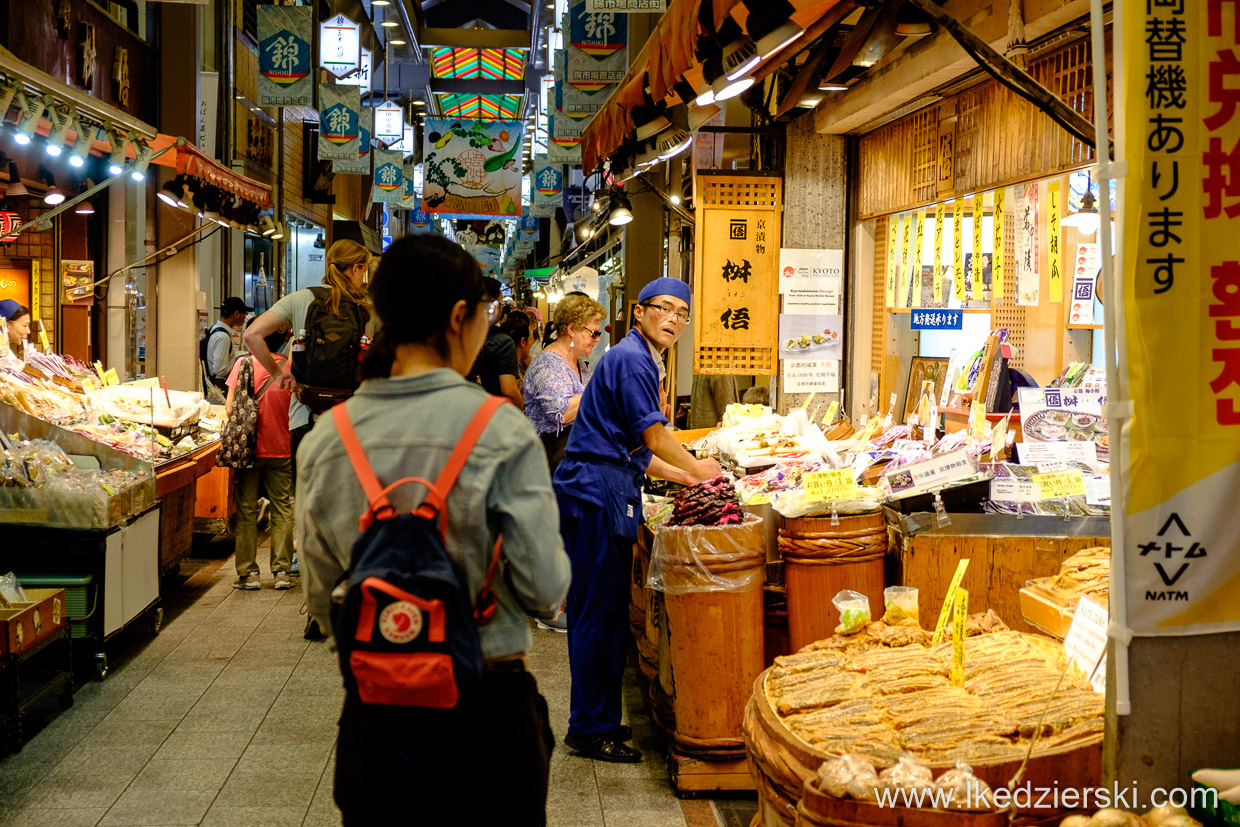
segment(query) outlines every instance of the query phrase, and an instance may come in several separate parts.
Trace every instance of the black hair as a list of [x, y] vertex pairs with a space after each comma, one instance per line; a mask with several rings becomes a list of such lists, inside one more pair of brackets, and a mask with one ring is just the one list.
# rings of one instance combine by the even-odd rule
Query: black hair
[[273, 354], [281, 350], [288, 338], [290, 330], [286, 328], [282, 328], [264, 337], [264, 341], [269, 351]]
[[477, 310], [477, 304], [487, 298], [487, 289], [478, 263], [459, 245], [441, 236], [433, 234], [416, 234], [396, 239], [383, 255], [370, 283], [370, 297], [381, 326], [366, 353], [362, 367], [363, 379], [389, 377], [397, 345], [417, 342], [429, 344], [446, 355], [444, 334], [450, 312], [458, 301], [467, 301], [470, 318]]
[[500, 300], [502, 297], [502, 284], [499, 280], [489, 276], [484, 276], [483, 281], [485, 286], [484, 291], [484, 297], [493, 300]]
[[523, 339], [532, 341], [533, 320], [525, 312], [513, 312], [499, 325], [501, 330], [512, 338], [514, 343], [518, 343]]
[[7, 317], [7, 321], [17, 321], [23, 317], [31, 314], [31, 311], [29, 307], [19, 305], [15, 311], [11, 315]]

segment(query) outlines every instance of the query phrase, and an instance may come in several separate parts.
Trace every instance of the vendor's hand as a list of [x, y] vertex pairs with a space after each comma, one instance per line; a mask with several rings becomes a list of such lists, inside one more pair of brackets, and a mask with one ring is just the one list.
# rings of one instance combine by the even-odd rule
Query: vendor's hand
[[672, 407], [670, 402], [664, 402], [661, 407], [661, 411], [663, 415], [667, 418], [669, 422], [673, 422], [673, 416]]
[[283, 389], [291, 393], [296, 391], [297, 386], [297, 382], [294, 376], [288, 372], [282, 372], [277, 381], [279, 386]]
[[698, 460], [695, 475], [699, 482], [709, 480], [721, 475], [722, 471], [721, 467], [715, 459]]

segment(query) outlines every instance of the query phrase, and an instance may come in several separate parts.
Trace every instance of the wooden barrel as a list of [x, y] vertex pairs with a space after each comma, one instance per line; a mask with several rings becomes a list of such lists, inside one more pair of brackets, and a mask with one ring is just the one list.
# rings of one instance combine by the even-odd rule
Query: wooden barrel
[[[811, 747], [786, 727], [768, 700], [765, 690], [767, 672], [763, 672], [754, 683], [752, 700], [746, 710], [743, 729], [751, 772], [754, 776], [763, 813], [767, 814], [763, 827], [817, 827], [821, 825], [867, 827], [893, 824], [930, 827], [972, 824], [957, 813], [948, 814], [957, 820], [938, 822], [909, 820], [910, 815], [926, 812], [905, 808], [891, 809], [892, 813], [903, 813], [905, 820], [883, 821], [881, 815], [872, 814], [875, 820], [855, 820], [848, 815], [857, 813], [856, 802], [835, 799], [822, 793], [810, 782], [816, 780], [818, 768], [833, 755]], [[1022, 782], [1034, 788], [1078, 788], [1097, 787], [1102, 778], [1102, 734], [1079, 739], [1075, 744], [1036, 750], [1023, 771]], [[1020, 759], [991, 763], [971, 762], [974, 774], [993, 789], [1005, 786], [1021, 767]], [[931, 767], [936, 777], [953, 764], [932, 762]], [[989, 827], [980, 823], [975, 827]]]
[[874, 511], [856, 515], [839, 515], [839, 525], [832, 526], [830, 517], [787, 518], [779, 532], [780, 551], [784, 559], [784, 574], [787, 596], [790, 647], [794, 652], [813, 642], [831, 637], [841, 620], [831, 600], [841, 590], [850, 589], [869, 596], [873, 618], [881, 617], [883, 610], [883, 590], [885, 586], [884, 559], [887, 549], [887, 529], [881, 511]]
[[791, 653], [788, 630], [787, 596], [784, 585], [772, 585], [769, 580], [764, 590], [765, 634], [764, 641], [765, 658], [764, 666], [771, 666], [775, 658]]
[[852, 827], [1009, 827], [1010, 811], [969, 812], [965, 811], [911, 808], [895, 806], [883, 807], [874, 802], [834, 797], [819, 788], [815, 778], [806, 783], [803, 796], [797, 807], [796, 827], [838, 827], [843, 824]]
[[[659, 533], [657, 553], [666, 591], [662, 594], [667, 622], [666, 647], [672, 680], [673, 736], [678, 751], [704, 757], [743, 757], [742, 719], [755, 677], [764, 669], [763, 572], [766, 558], [762, 521], [750, 514], [741, 524], [717, 527], [664, 528]], [[680, 591], [703, 587], [704, 571], [725, 591]]]

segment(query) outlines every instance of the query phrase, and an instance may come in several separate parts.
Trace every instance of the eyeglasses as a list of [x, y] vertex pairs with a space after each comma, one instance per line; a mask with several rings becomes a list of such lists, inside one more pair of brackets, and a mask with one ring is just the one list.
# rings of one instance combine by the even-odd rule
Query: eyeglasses
[[487, 312], [488, 325], [492, 325], [495, 324], [499, 317], [501, 309], [501, 302], [498, 300], [493, 300], [487, 304], [486, 312]]
[[691, 319], [687, 313], [680, 312], [665, 304], [653, 305], [655, 304], [645, 304], [642, 306], [657, 310], [666, 315], [672, 315], [682, 324], [688, 324]]
[[598, 340], [602, 334], [602, 330], [586, 329], [585, 328], [585, 332], [588, 332], [591, 336], [593, 340]]

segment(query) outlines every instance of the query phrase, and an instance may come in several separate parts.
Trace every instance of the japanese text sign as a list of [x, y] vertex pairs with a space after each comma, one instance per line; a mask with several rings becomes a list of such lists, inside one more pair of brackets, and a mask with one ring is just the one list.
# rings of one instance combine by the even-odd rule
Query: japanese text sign
[[1083, 476], [1081, 470], [1066, 470], [1032, 475], [1032, 481], [1039, 486], [1042, 500], [1060, 499], [1073, 496], [1085, 496], [1086, 492]]
[[374, 173], [372, 198], [375, 202], [384, 203], [398, 203], [404, 196], [404, 171], [401, 152], [393, 150], [374, 150]]
[[910, 312], [912, 330], [961, 330], [963, 322], [963, 310], [951, 310], [935, 309], [925, 310], [917, 309]]
[[257, 13], [258, 67], [257, 94], [259, 106], [310, 106], [313, 102], [313, 85], [311, 52], [312, 10], [309, 6], [292, 6], [258, 5]]
[[353, 160], [358, 156], [360, 131], [360, 90], [355, 86], [343, 86], [324, 84], [319, 87], [320, 110], [318, 153], [320, 158], [335, 160]]
[[587, 11], [594, 12], [639, 13], [662, 12], [666, 11], [667, 0], [585, 0], [584, 4]]
[[812, 502], [842, 502], [856, 499], [859, 494], [855, 476], [851, 468], [845, 468], [825, 471], [807, 472], [802, 477], [806, 500]]
[[349, 74], [357, 70], [360, 64], [360, 26], [342, 14], [338, 14], [320, 24], [320, 65], [338, 78]]

